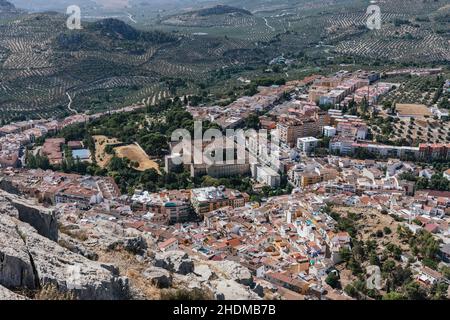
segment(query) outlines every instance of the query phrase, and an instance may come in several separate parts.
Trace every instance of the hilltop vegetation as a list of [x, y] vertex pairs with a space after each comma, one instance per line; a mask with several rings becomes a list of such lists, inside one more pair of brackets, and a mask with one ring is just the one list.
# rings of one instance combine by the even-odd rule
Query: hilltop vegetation
[[160, 44], [174, 41], [177, 39], [173, 35], [159, 31], [140, 31], [132, 27], [121, 20], [109, 18], [109, 19], [100, 20], [89, 25], [88, 29], [98, 32], [102, 35], [112, 39], [119, 40], [140, 41], [152, 43], [156, 44]]
[[57, 48], [61, 50], [76, 51], [86, 49], [90, 50], [109, 51], [113, 50], [118, 51], [129, 51], [130, 54], [145, 53], [145, 46], [159, 45], [176, 41], [178, 39], [171, 34], [157, 30], [153, 31], [140, 31], [120, 20], [110, 18], [98, 21], [87, 25], [87, 30], [80, 30], [66, 31], [59, 34], [55, 40]]
[[217, 5], [217, 6], [209, 8], [202, 9], [197, 11], [196, 14], [199, 16], [220, 15], [223, 14], [237, 14], [235, 13], [247, 15], [252, 15], [250, 11], [242, 9], [224, 5]]
[[196, 11], [190, 11], [185, 13], [173, 15], [162, 19], [161, 23], [169, 25], [180, 26], [199, 26], [206, 27], [211, 26], [232, 25], [237, 23], [241, 19], [253, 16], [250, 11], [234, 7], [223, 5], [218, 5], [213, 7], [201, 9]]

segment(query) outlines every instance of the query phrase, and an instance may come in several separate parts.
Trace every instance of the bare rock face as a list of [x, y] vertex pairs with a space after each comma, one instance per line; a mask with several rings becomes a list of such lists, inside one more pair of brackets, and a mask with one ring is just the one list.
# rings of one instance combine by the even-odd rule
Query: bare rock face
[[7, 201], [3, 198], [2, 198], [0, 194], [0, 215], [2, 215], [2, 214], [18, 218], [18, 213], [16, 209], [11, 203], [12, 202]]
[[[55, 211], [29, 203], [13, 194], [9, 194], [3, 191], [0, 191], [0, 196], [5, 198], [4, 199], [8, 201], [2, 201], [3, 204], [10, 208], [3, 211], [9, 211], [9, 215], [14, 215], [21, 221], [29, 224], [35, 228], [39, 234], [54, 241], [58, 241], [58, 224]], [[11, 210], [11, 207], [15, 208], [17, 210]]]
[[87, 258], [87, 259], [95, 261], [98, 260], [98, 254], [91, 250], [87, 248], [79, 241], [61, 232], [58, 242], [60, 245], [74, 253], [79, 254]]
[[120, 239], [114, 241], [108, 245], [108, 250], [114, 250], [118, 248], [122, 248], [131, 253], [135, 254], [142, 255], [146, 252], [147, 248], [147, 244], [145, 239], [141, 236], [137, 236], [135, 237], [128, 237]]
[[26, 298], [11, 291], [4, 287], [0, 285], [0, 301], [9, 300], [26, 300]]
[[253, 278], [251, 273], [249, 269], [243, 266], [238, 263], [233, 261], [226, 260], [214, 265], [216, 269], [217, 269], [226, 276], [226, 277], [246, 286], [251, 286], [253, 283]]
[[217, 280], [211, 281], [211, 286], [217, 300], [258, 300], [260, 299], [257, 294], [256, 294], [248, 288], [239, 284], [232, 280], [224, 279], [220, 279], [222, 280]]
[[198, 278], [200, 282], [202, 282], [210, 280], [213, 275], [213, 273], [209, 266], [204, 264], [195, 264], [194, 273]]
[[144, 276], [152, 281], [152, 283], [158, 287], [159, 288], [169, 288], [172, 284], [172, 277], [170, 274], [170, 272], [162, 268], [155, 267], [151, 267], [144, 272]]
[[97, 221], [95, 227], [88, 230], [91, 237], [82, 243], [87, 247], [101, 249], [106, 251], [111, 250], [125, 250], [136, 255], [144, 255], [147, 251], [149, 240], [145, 235], [138, 231], [133, 229], [126, 229], [114, 222], [108, 221]]
[[77, 298], [81, 299], [104, 300], [127, 299], [129, 292], [128, 278], [119, 277], [99, 263], [91, 261], [80, 255], [74, 253], [45, 238], [33, 232], [33, 229], [27, 225], [23, 224], [18, 227], [19, 232], [24, 235], [27, 248], [34, 263], [35, 268], [39, 278], [39, 282], [41, 286], [49, 284], [54, 284], [61, 292], [73, 292]]
[[22, 288], [29, 289], [34, 289], [37, 284], [31, 259], [23, 239], [17, 230], [17, 226], [13, 219], [4, 215], [0, 215], [0, 285], [13, 289], [18, 289]]
[[163, 268], [172, 272], [184, 275], [194, 272], [194, 263], [187, 253], [179, 250], [173, 250], [175, 251], [170, 251], [158, 254], [155, 255], [155, 260], [154, 265], [157, 267]]
[[20, 220], [29, 224], [35, 228], [39, 234], [51, 240], [56, 241], [58, 240], [58, 225], [56, 216], [53, 211], [48, 209], [31, 206], [25, 203], [18, 201], [13, 201], [13, 205], [15, 206], [19, 213], [19, 220]]
[[129, 298], [129, 288], [128, 279], [117, 275], [118, 271], [115, 267], [94, 262], [78, 254], [72, 252], [43, 236], [39, 235], [33, 227], [7, 215], [0, 215], [0, 285], [10, 289], [23, 289], [38, 290], [47, 285], [53, 285], [62, 293], [71, 292], [77, 299], [104, 300], [125, 299]]
[[196, 289], [203, 290], [207, 287], [209, 290], [209, 286], [208, 282], [204, 281], [200, 278], [194, 274], [183, 275], [174, 273], [173, 276], [173, 282], [177, 287], [181, 287], [191, 289]]

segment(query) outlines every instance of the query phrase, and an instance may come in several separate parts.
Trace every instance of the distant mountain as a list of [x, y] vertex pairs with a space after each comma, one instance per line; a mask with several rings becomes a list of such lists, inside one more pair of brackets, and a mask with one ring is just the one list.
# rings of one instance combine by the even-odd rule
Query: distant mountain
[[165, 32], [157, 31], [146, 32], [137, 30], [131, 26], [120, 20], [111, 18], [96, 21], [88, 27], [90, 30], [100, 32], [102, 35], [110, 37], [114, 39], [122, 39], [126, 40], [139, 41], [152, 42], [158, 44], [169, 42], [176, 40], [176, 38], [170, 34]]
[[235, 14], [252, 15], [252, 13], [251, 12], [244, 9], [242, 9], [225, 5], [217, 5], [217, 6], [209, 8], [201, 9], [192, 13], [196, 14], [199, 16], [222, 15], [223, 14]]
[[[148, 31], [139, 30], [119, 20], [113, 19], [106, 19], [93, 22], [83, 21], [81, 30], [68, 30], [66, 26], [66, 14], [43, 13], [23, 14], [14, 24], [0, 18], [0, 105], [3, 111], [0, 115], [0, 120], [11, 121], [32, 118], [65, 117], [73, 112], [67, 108], [69, 93], [73, 100], [72, 106], [80, 112], [88, 110], [92, 112], [139, 103], [156, 104], [163, 99], [176, 94], [176, 90], [184, 90], [200, 81], [208, 81], [216, 70], [231, 65], [249, 65], [256, 57], [238, 54], [238, 50], [247, 48], [246, 44], [223, 38], [201, 37], [189, 37], [177, 32], [166, 32], [155, 29]], [[27, 104], [31, 107], [23, 112], [23, 105]], [[173, 79], [183, 79], [175, 83]]]
[[14, 4], [16, 8], [24, 9], [29, 12], [39, 12], [56, 11], [61, 13], [66, 11], [67, 7], [71, 5], [77, 5], [84, 10], [90, 9], [97, 4], [91, 0], [7, 0]]
[[139, 39], [142, 32], [138, 31], [129, 25], [120, 20], [109, 18], [95, 22], [89, 26], [89, 29], [93, 31], [97, 31], [104, 35], [118, 39], [135, 40]]
[[16, 10], [15, 6], [11, 3], [5, 0], [0, 0], [0, 12], [12, 12]]
[[[144, 15], [148, 10], [136, 11], [135, 2], [154, 0], [130, 0], [130, 15], [147, 24], [135, 23], [128, 25], [122, 21], [114, 19], [99, 20], [83, 19], [81, 30], [69, 30], [66, 25], [67, 13], [26, 13], [17, 9], [12, 13], [0, 12], [0, 120], [9, 121], [36, 118], [62, 117], [72, 113], [68, 106], [68, 92], [73, 100], [71, 107], [81, 112], [88, 110], [93, 112], [140, 102], [153, 105], [168, 97], [203, 94], [209, 88], [228, 90], [228, 85], [240, 76], [257, 75], [274, 58], [282, 55], [299, 63], [293, 63], [291, 74], [302, 74], [311, 68], [332, 64], [331, 60], [344, 64], [354, 61], [383, 66], [394, 63], [446, 64], [450, 61], [450, 39], [447, 0], [383, 0], [383, 28], [374, 32], [366, 28], [366, 7], [362, 0], [245, 0], [245, 11], [238, 0], [221, 0], [222, 6], [204, 5], [215, 0], [170, 0], [170, 3], [188, 1], [192, 6], [179, 6], [177, 11], [159, 11], [158, 24]], [[23, 8], [17, 0], [0, 0], [1, 7], [10, 10], [12, 1], [16, 8]], [[291, 3], [293, 9], [279, 8], [280, 3]], [[30, 0], [34, 5], [48, 0]], [[304, 10], [306, 4], [311, 5], [310, 10]], [[354, 2], [361, 3], [356, 8]], [[64, 3], [72, 0], [59, 0]]]
[[204, 27], [232, 25], [239, 19], [245, 18], [248, 19], [253, 19], [253, 15], [250, 11], [243, 9], [225, 5], [218, 5], [216, 6], [187, 12], [166, 17], [161, 22], [162, 24], [171, 25], [193, 27], [197, 27], [201, 26]]
[[126, 47], [126, 42], [134, 42], [133, 48], [139, 47], [144, 48], [149, 45], [158, 45], [175, 41], [177, 38], [168, 33], [160, 31], [140, 31], [120, 20], [109, 18], [91, 23], [87, 25], [85, 30], [78, 31], [62, 32], [55, 38], [58, 49], [76, 51], [84, 49], [93, 50], [111, 50], [116, 47]]

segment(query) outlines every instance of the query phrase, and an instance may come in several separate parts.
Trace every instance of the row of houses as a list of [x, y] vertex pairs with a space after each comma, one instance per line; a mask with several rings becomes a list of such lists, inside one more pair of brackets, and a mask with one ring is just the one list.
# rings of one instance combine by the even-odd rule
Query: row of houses
[[33, 170], [21, 169], [5, 169], [1, 171], [2, 177], [0, 184], [0, 188], [11, 193], [25, 195], [36, 199], [40, 202], [55, 205], [66, 203], [74, 203], [78, 208], [86, 210], [106, 200], [113, 200], [118, 199], [121, 195], [118, 187], [114, 180], [110, 177], [101, 177], [83, 176], [76, 174], [68, 174], [56, 172], [49, 170], [31, 169]]
[[417, 147], [397, 146], [373, 143], [355, 142], [354, 138], [336, 137], [330, 141], [329, 149], [331, 153], [342, 155], [353, 155], [359, 151], [365, 151], [382, 158], [395, 158], [407, 160], [438, 161], [450, 159], [450, 144], [421, 144]]
[[203, 217], [207, 213], [225, 207], [232, 207], [234, 208], [243, 207], [248, 203], [250, 199], [248, 194], [235, 190], [227, 189], [222, 186], [217, 187], [207, 187], [188, 190], [178, 190], [164, 191], [157, 193], [150, 193], [146, 191], [138, 191], [131, 197], [132, 207], [134, 210], [146, 212], [146, 218], [154, 223], [165, 224], [177, 223], [194, 219], [195, 220]]

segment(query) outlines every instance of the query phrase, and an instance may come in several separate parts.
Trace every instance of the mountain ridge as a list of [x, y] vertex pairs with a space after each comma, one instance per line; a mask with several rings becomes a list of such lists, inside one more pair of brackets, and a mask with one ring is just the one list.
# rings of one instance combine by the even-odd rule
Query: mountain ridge
[[0, 0], [0, 12], [9, 12], [16, 11], [16, 7], [11, 2], [4, 0]]

